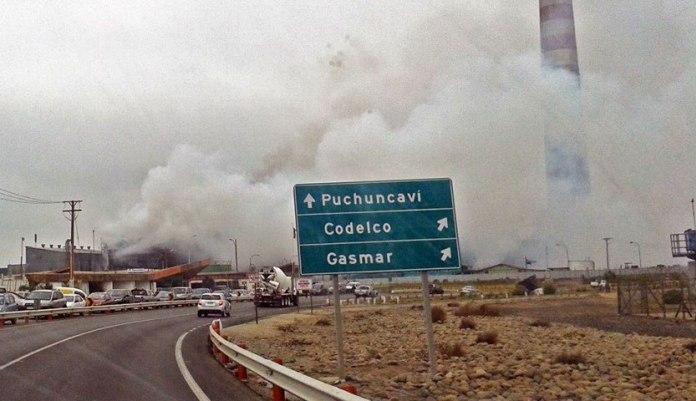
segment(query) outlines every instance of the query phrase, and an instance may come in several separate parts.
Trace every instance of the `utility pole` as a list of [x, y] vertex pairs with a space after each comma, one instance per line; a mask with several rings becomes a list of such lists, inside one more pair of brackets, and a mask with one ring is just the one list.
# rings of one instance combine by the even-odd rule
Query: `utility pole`
[[24, 268], [23, 262], [24, 250], [24, 246], [25, 238], [23, 237], [21, 237], [21, 244], [20, 263], [20, 268], [22, 276], [22, 280], [24, 280], [25, 273]]
[[692, 205], [692, 212], [694, 229], [696, 229], [696, 213], [695, 200], [693, 197], [691, 201]]
[[235, 264], [235, 271], [238, 272], [239, 272], [238, 265], [238, 255], [237, 238], [229, 238], [229, 240], [233, 242], [234, 246]]
[[606, 269], [609, 270], [610, 270], [610, 266], [609, 247], [609, 241], [613, 238], [609, 237], [606, 237], [602, 239], [605, 241], [606, 253]]
[[81, 200], [71, 200], [67, 201], [64, 201], [70, 208], [62, 211], [70, 214], [71, 228], [70, 238], [69, 261], [69, 286], [74, 288], [74, 252], [75, 244], [74, 240], [75, 228], [75, 223], [77, 216], [77, 212], [83, 211], [80, 209], [76, 209], [77, 205], [83, 201]]

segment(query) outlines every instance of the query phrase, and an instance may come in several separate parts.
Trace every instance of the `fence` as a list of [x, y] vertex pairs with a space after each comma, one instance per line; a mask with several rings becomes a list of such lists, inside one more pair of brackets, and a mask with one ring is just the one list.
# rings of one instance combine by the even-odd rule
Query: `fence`
[[85, 307], [27, 310], [12, 312], [6, 312], [0, 313], [0, 328], [5, 321], [16, 321], [20, 319], [27, 320], [31, 318], [36, 318], [45, 317], [50, 319], [61, 316], [71, 316], [77, 314], [87, 314], [99, 312], [109, 312], [168, 307], [174, 307], [193, 306], [197, 304], [198, 300], [179, 300], [177, 301], [169, 301], [149, 302], [93, 306]]
[[622, 315], [637, 315], [669, 317], [688, 319], [696, 319], [696, 279], [687, 274], [675, 273], [654, 273], [648, 274], [625, 276], [617, 276], [616, 280], [617, 290], [617, 305], [618, 313]]

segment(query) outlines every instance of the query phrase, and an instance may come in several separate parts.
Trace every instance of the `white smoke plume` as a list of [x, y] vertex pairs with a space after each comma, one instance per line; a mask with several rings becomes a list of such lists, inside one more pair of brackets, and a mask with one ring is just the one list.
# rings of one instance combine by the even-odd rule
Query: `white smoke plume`
[[637, 260], [627, 242], [636, 241], [643, 245], [644, 264], [670, 263], [668, 233], [683, 231], [689, 224], [688, 202], [696, 189], [696, 133], [696, 46], [690, 36], [696, 27], [696, 13], [687, 1], [634, 1], [576, 1], [575, 11], [582, 79], [580, 123], [591, 170], [592, 194], [586, 200], [567, 206], [573, 213], [549, 213], [544, 172], [544, 120], [549, 118], [575, 125], [573, 78], [562, 72], [543, 73], [540, 69], [537, 1], [522, 5], [490, 0], [479, 5], [445, 6], [412, 21], [404, 32], [379, 38], [348, 30], [342, 38], [307, 38], [328, 43], [321, 53], [313, 54], [268, 77], [219, 75], [211, 78], [236, 93], [215, 112], [222, 114], [229, 137], [221, 139], [220, 149], [212, 154], [182, 140], [164, 164], [151, 169], [141, 188], [141, 199], [107, 227], [110, 239], [126, 238], [135, 250], [172, 243], [182, 249], [193, 246], [198, 256], [231, 256], [230, 237], [240, 238], [240, 265], [257, 253], [266, 264], [295, 259], [291, 186], [296, 183], [346, 180], [451, 177], [455, 186], [461, 247], [468, 261], [480, 266], [505, 260], [519, 265], [525, 255], [544, 265], [544, 245], [549, 246], [551, 266], [565, 265], [565, 256], [554, 244], [566, 243], [573, 259], [591, 258], [604, 266], [603, 236], [614, 237], [613, 264]]

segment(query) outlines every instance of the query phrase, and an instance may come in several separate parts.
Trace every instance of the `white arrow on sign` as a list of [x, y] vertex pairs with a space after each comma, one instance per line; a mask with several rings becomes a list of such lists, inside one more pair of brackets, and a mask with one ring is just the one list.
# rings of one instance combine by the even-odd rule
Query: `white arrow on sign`
[[449, 247], [442, 250], [441, 251], [442, 256], [441, 259], [443, 262], [447, 260], [452, 258], [451, 247], [450, 249]]
[[437, 230], [441, 232], [442, 231], [448, 228], [448, 218], [446, 217], [437, 221], [438, 225], [438, 226]]
[[309, 207], [309, 209], [313, 208], [313, 204], [317, 201], [312, 197], [312, 195], [308, 193], [306, 197], [304, 198], [303, 202], [306, 203], [308, 209]]

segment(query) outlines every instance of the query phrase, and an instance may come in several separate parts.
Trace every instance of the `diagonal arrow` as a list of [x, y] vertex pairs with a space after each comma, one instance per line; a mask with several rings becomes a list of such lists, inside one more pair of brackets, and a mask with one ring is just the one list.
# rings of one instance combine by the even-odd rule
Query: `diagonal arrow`
[[452, 258], [451, 248], [449, 247], [440, 251], [442, 255], [441, 260], [442, 261], [444, 262], [445, 261]]
[[448, 228], [448, 218], [446, 217], [439, 220], [437, 220], [438, 225], [437, 230], [441, 232], [442, 231]]
[[306, 203], [308, 209], [312, 209], [313, 207], [313, 205], [316, 201], [309, 192], [305, 198], [304, 198], [303, 202]]

